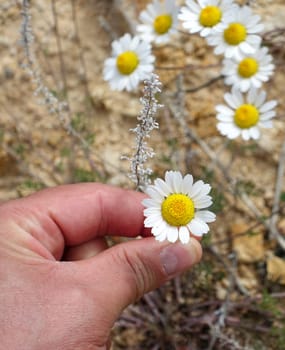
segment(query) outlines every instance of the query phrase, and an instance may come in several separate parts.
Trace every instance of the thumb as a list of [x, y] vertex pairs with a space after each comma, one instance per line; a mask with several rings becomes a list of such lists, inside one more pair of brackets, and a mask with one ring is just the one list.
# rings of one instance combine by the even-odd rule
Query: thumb
[[[81, 262], [83, 264], [90, 264], [82, 268], [90, 284], [91, 280], [94, 287], [94, 296], [100, 305], [104, 305], [104, 311], [103, 319], [107, 322], [106, 326], [111, 328], [114, 323], [124, 308], [138, 299], [148, 292], [157, 288], [170, 279], [178, 275], [192, 266], [201, 259], [202, 251], [200, 243], [196, 239], [192, 239], [189, 244], [173, 243], [165, 242], [161, 243], [151, 237], [119, 244], [101, 253], [95, 257]], [[96, 283], [93, 282], [96, 277]]]

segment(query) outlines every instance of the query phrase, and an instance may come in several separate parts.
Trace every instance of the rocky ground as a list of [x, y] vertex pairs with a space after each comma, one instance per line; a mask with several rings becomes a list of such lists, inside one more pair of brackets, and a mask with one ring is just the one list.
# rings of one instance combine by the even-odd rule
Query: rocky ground
[[[221, 79], [215, 79], [219, 74], [221, 58], [213, 55], [212, 51], [200, 37], [179, 33], [172, 43], [154, 50], [157, 59], [156, 70], [163, 84], [162, 102], [165, 106], [158, 115], [160, 130], [154, 132], [149, 142], [157, 154], [150, 164], [155, 174], [161, 177], [166, 169], [178, 169], [184, 173], [189, 172], [210, 182], [214, 188], [215, 210], [219, 216], [205, 242], [205, 259], [194, 272], [156, 292], [128, 310], [114, 331], [114, 349], [284, 349], [284, 304], [285, 266], [284, 253], [262, 220], [271, 217], [281, 150], [285, 135], [285, 104], [283, 96], [285, 77], [284, 22], [285, 4], [283, 0], [257, 0], [249, 2], [256, 13], [260, 14], [265, 25], [264, 41], [274, 56], [276, 71], [273, 78], [265, 86], [270, 99], [277, 99], [279, 103], [273, 129], [265, 130], [259, 142], [226, 141], [216, 130], [215, 105], [223, 102], [223, 95], [227, 89]], [[136, 117], [140, 110], [139, 98], [142, 92], [112, 92], [102, 77], [103, 62], [110, 55], [110, 45], [113, 39], [133, 30], [139, 13], [149, 1], [142, 0], [131, 1], [75, 0], [47, 1], [35, 0], [31, 2], [32, 25], [34, 36], [34, 77], [30, 77], [21, 39], [22, 20], [21, 1], [0, 0], [0, 201], [24, 196], [43, 187], [82, 181], [101, 181], [123, 187], [133, 187], [128, 178], [129, 164], [120, 157], [132, 152], [133, 136], [128, 130], [136, 125]], [[217, 313], [229, 298], [232, 302], [225, 327], [220, 331], [216, 347], [208, 347], [213, 335], [211, 326], [217, 323]], [[283, 178], [277, 221], [279, 233], [285, 236], [284, 202], [285, 182]], [[177, 116], [183, 109], [185, 126]], [[162, 317], [158, 318], [154, 311], [153, 302]], [[61, 102], [65, 102], [63, 109], [57, 114]], [[250, 309], [249, 304], [255, 304], [256, 310]], [[43, 86], [48, 87], [50, 98], [47, 93]]]

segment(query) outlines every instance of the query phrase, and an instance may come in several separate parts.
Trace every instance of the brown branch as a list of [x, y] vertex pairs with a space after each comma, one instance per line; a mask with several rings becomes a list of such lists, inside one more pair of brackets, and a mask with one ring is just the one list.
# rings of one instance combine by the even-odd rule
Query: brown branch
[[215, 77], [200, 85], [193, 88], [186, 89], [185, 92], [188, 93], [194, 93], [200, 90], [210, 86], [217, 82], [218, 81], [224, 78], [224, 76], [223, 75], [219, 75]]
[[205, 70], [211, 68], [217, 68], [221, 67], [221, 66], [220, 62], [219, 64], [200, 65], [196, 65], [192, 64], [181, 66], [155, 66], [155, 69], [160, 70], [198, 70]]

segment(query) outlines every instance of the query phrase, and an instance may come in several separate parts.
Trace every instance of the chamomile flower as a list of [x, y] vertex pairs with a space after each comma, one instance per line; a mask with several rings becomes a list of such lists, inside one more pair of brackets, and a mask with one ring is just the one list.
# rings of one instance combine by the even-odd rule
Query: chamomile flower
[[182, 22], [182, 26], [186, 29], [191, 33], [197, 33], [199, 32], [202, 37], [206, 37], [214, 30], [218, 24], [220, 24], [224, 17], [226, 17], [229, 10], [233, 11], [236, 6], [233, 4], [233, 0], [198, 0], [198, 4], [195, 0], [186, 0], [186, 6], [182, 7], [180, 13], [178, 17]]
[[105, 81], [108, 81], [112, 89], [121, 91], [125, 89], [129, 91], [135, 90], [139, 83], [141, 81], [147, 78], [154, 69], [154, 65], [153, 64], [155, 59], [151, 52], [151, 45], [137, 36], [132, 38], [130, 34], [126, 34], [119, 39], [112, 42], [112, 57], [105, 60], [103, 73]]
[[218, 123], [217, 127], [221, 134], [228, 137], [230, 139], [234, 139], [241, 135], [244, 140], [257, 139], [260, 137], [260, 128], [272, 128], [272, 120], [276, 115], [274, 109], [277, 105], [277, 101], [273, 100], [266, 102], [266, 92], [262, 90], [260, 91], [254, 88], [250, 89], [247, 95], [243, 95], [238, 89], [233, 87], [231, 93], [225, 93], [224, 98], [228, 105], [220, 105], [216, 106]]
[[212, 46], [215, 46], [214, 53], [218, 55], [220, 54], [224, 54], [226, 58], [236, 57], [240, 59], [244, 55], [249, 55], [254, 54], [255, 50], [260, 46], [261, 38], [258, 34], [263, 30], [263, 26], [260, 22], [260, 16], [253, 14], [251, 9], [247, 6], [235, 7], [234, 11], [228, 12], [221, 23], [216, 28], [207, 38], [208, 44]]
[[171, 35], [177, 32], [176, 28], [178, 23], [178, 17], [177, 19], [179, 8], [175, 4], [175, 0], [166, 0], [163, 2], [158, 1], [160, 0], [155, 0], [147, 6], [145, 10], [140, 13], [139, 18], [142, 23], [137, 26], [137, 31], [142, 38], [147, 41], [153, 42], [156, 44], [163, 44], [168, 42]]
[[209, 231], [208, 223], [215, 221], [215, 214], [210, 211], [202, 209], [209, 207], [212, 203], [212, 198], [208, 195], [211, 189], [210, 185], [206, 184], [201, 180], [194, 183], [192, 175], [188, 174], [184, 178], [179, 171], [167, 171], [165, 175], [165, 181], [159, 178], [154, 181], [154, 185], [147, 186], [146, 192], [150, 198], [144, 199], [142, 203], [146, 208], [144, 212], [145, 217], [144, 226], [150, 228], [152, 233], [158, 241], [162, 241], [167, 240], [171, 242], [175, 242], [179, 239], [182, 243], [188, 243], [190, 239], [190, 234], [197, 236], [201, 236]]
[[255, 53], [251, 55], [244, 56], [240, 59], [225, 59], [223, 62], [223, 66], [222, 73], [225, 77], [225, 84], [232, 85], [237, 88], [244, 92], [248, 91], [251, 87], [258, 88], [262, 87], [262, 83], [268, 81], [270, 77], [273, 73], [275, 67], [272, 61], [272, 56], [268, 54], [268, 48], [262, 47], [257, 49]]

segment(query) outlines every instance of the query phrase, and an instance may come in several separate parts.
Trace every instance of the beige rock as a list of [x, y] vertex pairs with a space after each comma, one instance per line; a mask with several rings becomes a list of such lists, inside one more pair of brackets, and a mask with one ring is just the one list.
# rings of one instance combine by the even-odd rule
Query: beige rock
[[284, 235], [285, 235], [285, 218], [282, 218], [279, 222], [277, 226], [279, 231]]
[[137, 117], [137, 116], [142, 108], [142, 106], [139, 101], [140, 94], [139, 96], [133, 96], [131, 97], [124, 94], [121, 94], [117, 92], [113, 92], [112, 94], [108, 93], [104, 96], [103, 103], [106, 109], [110, 111], [114, 111], [117, 115], [119, 114], [130, 117]]
[[[264, 258], [265, 252], [263, 236], [260, 231], [253, 231], [257, 234], [249, 234], [253, 232], [250, 229], [250, 225], [240, 222], [241, 223], [236, 223], [231, 226], [231, 231], [233, 238], [233, 243], [234, 249], [237, 253], [238, 259], [241, 262], [247, 263], [251, 263], [265, 259]], [[245, 232], [249, 231], [249, 233]]]
[[285, 260], [272, 254], [270, 254], [267, 260], [267, 276], [268, 280], [279, 283], [280, 284], [285, 285]]
[[226, 278], [216, 284], [216, 297], [220, 300], [225, 300], [228, 292], [228, 279]]
[[258, 287], [259, 283], [258, 278], [256, 274], [255, 268], [251, 266], [243, 264], [239, 268], [238, 274], [239, 276], [239, 281], [243, 287], [244, 287], [249, 291], [253, 292], [258, 290]]
[[48, 133], [47, 140], [48, 144], [54, 147], [58, 146], [63, 140], [62, 132], [58, 130], [52, 130]]
[[8, 154], [3, 150], [0, 147], [0, 175], [1, 177], [10, 175], [15, 174], [17, 174], [18, 170], [17, 169], [17, 165], [14, 159]]

